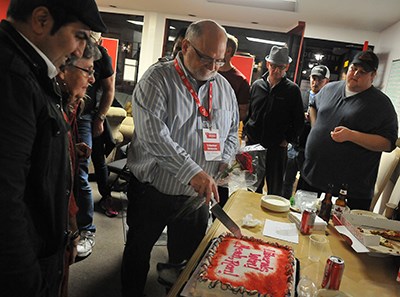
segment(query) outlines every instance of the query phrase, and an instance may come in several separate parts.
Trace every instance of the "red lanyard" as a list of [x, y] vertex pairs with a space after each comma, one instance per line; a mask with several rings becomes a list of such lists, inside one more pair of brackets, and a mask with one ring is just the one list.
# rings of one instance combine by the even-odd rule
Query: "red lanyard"
[[177, 58], [176, 60], [175, 58], [174, 63], [175, 68], [179, 75], [182, 81], [192, 96], [195, 102], [198, 107], [199, 113], [206, 118], [209, 117], [210, 122], [211, 121], [212, 101], [212, 83], [210, 80], [209, 85], [209, 107], [208, 112], [205, 107], [201, 105], [199, 98], [197, 94], [194, 90], [187, 77], [186, 76], [178, 63]]

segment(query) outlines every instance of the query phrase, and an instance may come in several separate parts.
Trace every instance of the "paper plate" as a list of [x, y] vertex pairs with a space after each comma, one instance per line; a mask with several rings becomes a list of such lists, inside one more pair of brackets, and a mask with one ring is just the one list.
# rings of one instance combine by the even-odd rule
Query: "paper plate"
[[261, 206], [267, 209], [277, 212], [285, 212], [289, 211], [290, 207], [290, 203], [288, 199], [286, 199], [283, 197], [275, 195], [266, 195], [261, 198]]
[[386, 217], [378, 213], [375, 213], [370, 211], [354, 209], [350, 211], [351, 214], [367, 216], [377, 218], [387, 219]]

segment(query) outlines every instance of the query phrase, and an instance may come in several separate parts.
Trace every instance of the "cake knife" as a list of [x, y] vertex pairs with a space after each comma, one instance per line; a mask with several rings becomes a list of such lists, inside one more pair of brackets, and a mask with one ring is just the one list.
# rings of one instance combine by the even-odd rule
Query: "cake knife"
[[220, 220], [220, 221], [229, 231], [233, 233], [233, 235], [237, 238], [241, 238], [242, 234], [240, 228], [228, 215], [216, 201], [213, 195], [212, 194], [211, 201], [211, 211], [216, 218]]

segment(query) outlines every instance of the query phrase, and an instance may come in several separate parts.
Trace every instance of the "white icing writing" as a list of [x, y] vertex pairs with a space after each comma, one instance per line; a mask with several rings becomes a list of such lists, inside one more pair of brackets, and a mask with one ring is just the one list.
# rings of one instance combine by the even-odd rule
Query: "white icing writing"
[[222, 261], [221, 265], [226, 265], [223, 270], [223, 274], [227, 275], [236, 276], [234, 277], [240, 276], [236, 273], [234, 273], [235, 267], [239, 266], [240, 265], [240, 261], [239, 260], [243, 258], [247, 258], [247, 256], [243, 255], [243, 250], [246, 249], [250, 249], [250, 247], [242, 244], [241, 242], [237, 241], [234, 245], [234, 250], [232, 254], [233, 255], [228, 256], [226, 260]]

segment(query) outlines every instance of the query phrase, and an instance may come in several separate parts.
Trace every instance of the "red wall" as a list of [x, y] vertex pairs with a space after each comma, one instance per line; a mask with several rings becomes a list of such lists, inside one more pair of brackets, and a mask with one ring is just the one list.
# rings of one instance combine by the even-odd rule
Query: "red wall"
[[119, 40], [117, 39], [102, 37], [102, 46], [104, 46], [107, 50], [108, 53], [112, 59], [112, 63], [114, 71], [115, 73], [116, 71], [116, 65], [118, 52], [118, 48]]
[[8, 6], [9, 6], [10, 0], [0, 0], [0, 20], [4, 19], [6, 18], [6, 14]]
[[251, 81], [253, 70], [254, 58], [245, 56], [235, 55], [231, 60], [232, 64], [246, 77], [249, 83], [251, 83]]

